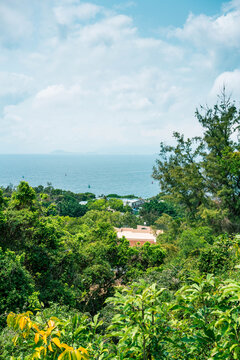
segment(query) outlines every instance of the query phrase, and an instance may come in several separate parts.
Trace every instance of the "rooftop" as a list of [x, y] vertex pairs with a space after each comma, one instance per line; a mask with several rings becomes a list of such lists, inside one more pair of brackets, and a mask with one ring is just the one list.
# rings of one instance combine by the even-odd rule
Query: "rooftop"
[[137, 245], [139, 242], [141, 246], [142, 245], [147, 242], [152, 243], [156, 243], [156, 238], [159, 233], [162, 233], [162, 230], [158, 230], [155, 232], [148, 226], [137, 225], [137, 229], [129, 228], [115, 228], [115, 229], [117, 233], [117, 237], [120, 238], [124, 237], [128, 240], [129, 240], [131, 246]]

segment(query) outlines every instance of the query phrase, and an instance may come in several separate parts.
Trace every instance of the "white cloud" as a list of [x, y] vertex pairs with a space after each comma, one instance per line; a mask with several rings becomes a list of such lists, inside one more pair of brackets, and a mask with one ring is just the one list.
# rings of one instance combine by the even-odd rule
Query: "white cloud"
[[32, 90], [33, 86], [33, 78], [22, 74], [6, 72], [0, 72], [0, 98], [1, 96], [12, 95], [19, 95], [23, 94], [28, 93]]
[[[217, 17], [209, 17], [205, 15], [189, 17], [182, 28], [171, 30], [167, 39], [161, 36], [144, 37], [140, 36], [133, 19], [122, 12], [75, 0], [53, 0], [39, 4], [38, 0], [33, 0], [29, 10], [23, 11], [29, 2], [23, 0], [24, 8], [17, 6], [17, 0], [10, 0], [11, 6], [4, 5], [22, 15], [18, 19], [25, 29], [34, 27], [32, 38], [37, 40], [26, 47], [24, 40], [18, 39], [23, 46], [10, 50], [6, 47], [0, 47], [0, 95], [23, 94], [20, 102], [12, 106], [6, 101], [0, 121], [0, 151], [47, 152], [59, 148], [71, 151], [106, 151], [125, 152], [129, 150], [157, 152], [161, 140], [170, 140], [174, 130], [185, 132], [187, 136], [198, 135], [200, 130], [194, 117], [195, 107], [216, 95], [223, 80], [228, 83], [237, 91], [239, 82], [239, 28], [240, 16], [236, 5]], [[33, 15], [33, 6], [37, 15], [37, 20]], [[5, 35], [8, 25], [4, 24]]]
[[[39, 100], [50, 100], [56, 98], [61, 98], [64, 96], [66, 96], [67, 92], [65, 89], [64, 85], [60, 84], [61, 85], [52, 85], [47, 87], [47, 88], [40, 91], [36, 94], [36, 99]], [[75, 91], [70, 90], [70, 93]]]
[[134, 1], [125, 1], [127, 2], [117, 4], [115, 5], [114, 6], [115, 9], [118, 10], [122, 11], [128, 8], [135, 7], [137, 6], [137, 3]]
[[226, 92], [234, 98], [236, 99], [240, 99], [240, 69], [237, 69], [233, 71], [228, 71], [224, 72], [218, 76], [215, 80], [212, 88], [210, 93], [213, 98], [217, 98], [215, 97], [222, 91], [224, 86], [225, 86], [226, 90]]
[[7, 6], [7, 4], [0, 4], [0, 42], [10, 45], [13, 43], [19, 42], [21, 38], [27, 38], [31, 33], [33, 29], [31, 23], [23, 12], [18, 10], [11, 6]]
[[224, 2], [222, 6], [223, 12], [227, 12], [231, 10], [240, 9], [240, 0], [230, 0], [232, 1]]
[[98, 45], [101, 44], [112, 45], [112, 43], [119, 40], [123, 40], [123, 37], [127, 37], [135, 35], [136, 29], [132, 25], [132, 20], [130, 17], [123, 15], [115, 15], [117, 16], [112, 16], [101, 21], [97, 22], [92, 25], [85, 26], [84, 28], [80, 30], [78, 34], [79, 40], [88, 43], [94, 43]]
[[240, 8], [234, 7], [234, 10], [228, 12], [221, 15], [217, 17], [210, 17], [203, 14], [197, 16], [190, 14], [183, 28], [173, 29], [169, 30], [169, 36], [173, 36], [181, 40], [186, 40], [193, 44], [197, 46], [206, 47], [213, 47], [222, 46], [227, 47], [240, 48]]
[[85, 21], [93, 18], [101, 11], [101, 7], [94, 4], [88, 3], [83, 3], [79, 5], [63, 6], [59, 6], [54, 9], [54, 12], [58, 23], [62, 25], [70, 25], [75, 22], [78, 21]]

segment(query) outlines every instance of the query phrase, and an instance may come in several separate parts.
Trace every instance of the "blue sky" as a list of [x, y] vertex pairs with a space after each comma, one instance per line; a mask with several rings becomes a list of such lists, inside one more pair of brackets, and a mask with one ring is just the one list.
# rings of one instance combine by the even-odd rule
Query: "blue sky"
[[[123, 8], [126, 15], [133, 17], [140, 33], [144, 36], [156, 33], [157, 29], [161, 27], [174, 26], [181, 26], [185, 23], [186, 19], [191, 12], [195, 14], [200, 14], [202, 13], [211, 16], [215, 15], [221, 12], [221, 1], [217, 0], [167, 0], [169, 1], [161, 0], [152, 0], [148, 1], [144, 0], [139, 0], [137, 1], [128, 1], [130, 2], [120, 1], [116, 2], [115, 8]], [[115, 2], [113, 1], [110, 0], [106, 1], [99, 1], [96, 3], [109, 6]]]
[[46, 153], [59, 149], [71, 152], [89, 153], [157, 153], [160, 141], [172, 142], [172, 131], [180, 131], [189, 136], [198, 135], [201, 130], [194, 116], [195, 108], [202, 104], [214, 104], [224, 83], [239, 105], [240, 88], [240, 0], [222, 2], [218, 0], [139, 0], [131, 1], [97, 0], [93, 1], [67, 0], [2, 0], [0, 4], [0, 153]]

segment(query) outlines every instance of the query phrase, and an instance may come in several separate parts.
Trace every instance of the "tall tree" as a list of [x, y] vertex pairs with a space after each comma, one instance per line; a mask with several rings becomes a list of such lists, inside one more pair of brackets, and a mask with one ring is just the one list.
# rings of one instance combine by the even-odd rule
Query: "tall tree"
[[153, 177], [159, 181], [161, 190], [164, 194], [178, 202], [185, 208], [190, 219], [195, 220], [199, 218], [204, 219], [220, 230], [227, 230], [231, 232], [240, 230], [240, 201], [239, 197], [240, 191], [240, 145], [239, 141], [240, 113], [235, 104], [230, 98], [226, 96], [224, 88], [218, 102], [213, 108], [205, 107], [196, 110], [196, 116], [203, 129], [203, 136], [185, 140], [183, 135], [175, 132], [173, 135], [176, 141], [176, 146], [168, 146], [161, 142], [160, 149], [160, 158], [156, 160], [156, 165], [154, 166]]

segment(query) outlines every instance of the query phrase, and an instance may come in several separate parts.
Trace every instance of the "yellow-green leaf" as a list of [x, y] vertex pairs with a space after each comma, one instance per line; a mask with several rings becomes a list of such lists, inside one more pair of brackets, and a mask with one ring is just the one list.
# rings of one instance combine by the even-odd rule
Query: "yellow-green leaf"
[[39, 333], [35, 333], [35, 338], [34, 339], [36, 345], [39, 341], [39, 337], [40, 337]]
[[57, 347], [61, 348], [61, 344], [59, 338], [56, 337], [51, 340]]

